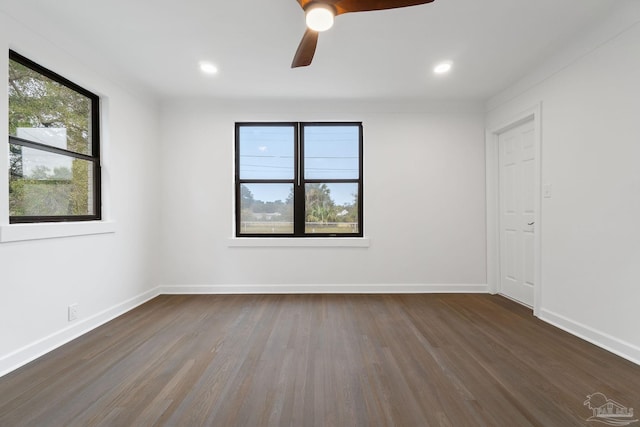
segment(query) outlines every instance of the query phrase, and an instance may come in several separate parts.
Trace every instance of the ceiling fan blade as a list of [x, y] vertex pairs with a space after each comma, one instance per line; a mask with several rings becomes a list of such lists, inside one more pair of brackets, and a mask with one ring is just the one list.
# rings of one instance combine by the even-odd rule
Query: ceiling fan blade
[[425, 4], [433, 2], [435, 0], [330, 0], [326, 3], [332, 4], [336, 9], [337, 15], [345, 13], [381, 10], [399, 8]]
[[292, 63], [291, 68], [306, 66], [310, 65], [312, 61], [316, 49], [318, 38], [318, 32], [308, 29], [305, 32], [296, 52]]

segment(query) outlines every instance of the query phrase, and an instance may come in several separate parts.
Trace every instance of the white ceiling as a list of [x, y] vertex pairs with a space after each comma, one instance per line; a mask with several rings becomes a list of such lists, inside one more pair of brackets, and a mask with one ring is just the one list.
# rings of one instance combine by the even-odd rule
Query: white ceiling
[[[2, 0], [0, 10], [41, 34], [77, 40], [90, 47], [95, 58], [116, 65], [119, 72], [161, 97], [186, 96], [211, 96], [227, 98], [403, 98], [460, 100], [484, 100], [518, 80], [531, 67], [607, 15], [616, 0], [436, 0], [430, 4], [400, 9], [340, 15], [331, 30], [321, 34], [314, 61], [309, 67], [291, 69], [290, 64], [305, 28], [303, 11], [295, 0]], [[434, 76], [431, 69], [440, 60], [454, 60], [454, 71], [446, 76]], [[200, 60], [213, 61], [221, 71], [214, 77], [203, 76], [197, 68]], [[65, 49], [78, 49], [78, 44], [67, 42]]]

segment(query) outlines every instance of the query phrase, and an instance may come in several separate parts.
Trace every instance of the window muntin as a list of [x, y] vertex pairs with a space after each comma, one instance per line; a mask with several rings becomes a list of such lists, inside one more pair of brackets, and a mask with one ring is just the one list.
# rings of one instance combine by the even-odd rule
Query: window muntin
[[100, 195], [99, 100], [96, 95], [10, 50], [9, 63], [9, 210], [11, 223], [92, 220], [100, 219]]
[[362, 124], [351, 123], [236, 123], [236, 237], [325, 237], [329, 236], [362, 237]]

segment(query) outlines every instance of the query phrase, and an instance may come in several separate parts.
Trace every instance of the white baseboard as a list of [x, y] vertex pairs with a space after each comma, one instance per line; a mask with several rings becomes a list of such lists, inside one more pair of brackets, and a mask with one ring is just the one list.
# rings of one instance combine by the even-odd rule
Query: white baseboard
[[624, 341], [605, 333], [545, 309], [541, 309], [539, 318], [567, 332], [634, 363], [640, 365], [640, 348], [630, 343]]
[[117, 304], [90, 317], [81, 320], [67, 327], [4, 356], [0, 357], [0, 377], [71, 341], [76, 338], [125, 313], [159, 295], [157, 287], [121, 303]]
[[318, 284], [308, 285], [293, 285], [272, 284], [268, 285], [161, 285], [158, 289], [160, 294], [320, 294], [324, 293], [339, 294], [351, 293], [360, 294], [388, 293], [392, 294], [405, 293], [488, 293], [489, 289], [486, 284], [369, 284], [355, 285], [351, 284], [337, 285]]

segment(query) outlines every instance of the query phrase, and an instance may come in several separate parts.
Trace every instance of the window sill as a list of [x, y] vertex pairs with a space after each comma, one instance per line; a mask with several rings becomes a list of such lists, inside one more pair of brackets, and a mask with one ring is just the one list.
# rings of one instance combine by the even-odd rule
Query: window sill
[[370, 238], [291, 238], [262, 238], [230, 238], [228, 241], [228, 247], [370, 247]]
[[82, 222], [39, 223], [29, 224], [13, 224], [0, 226], [0, 243], [68, 237], [111, 233], [115, 233], [116, 227], [113, 221], [84, 221]]

